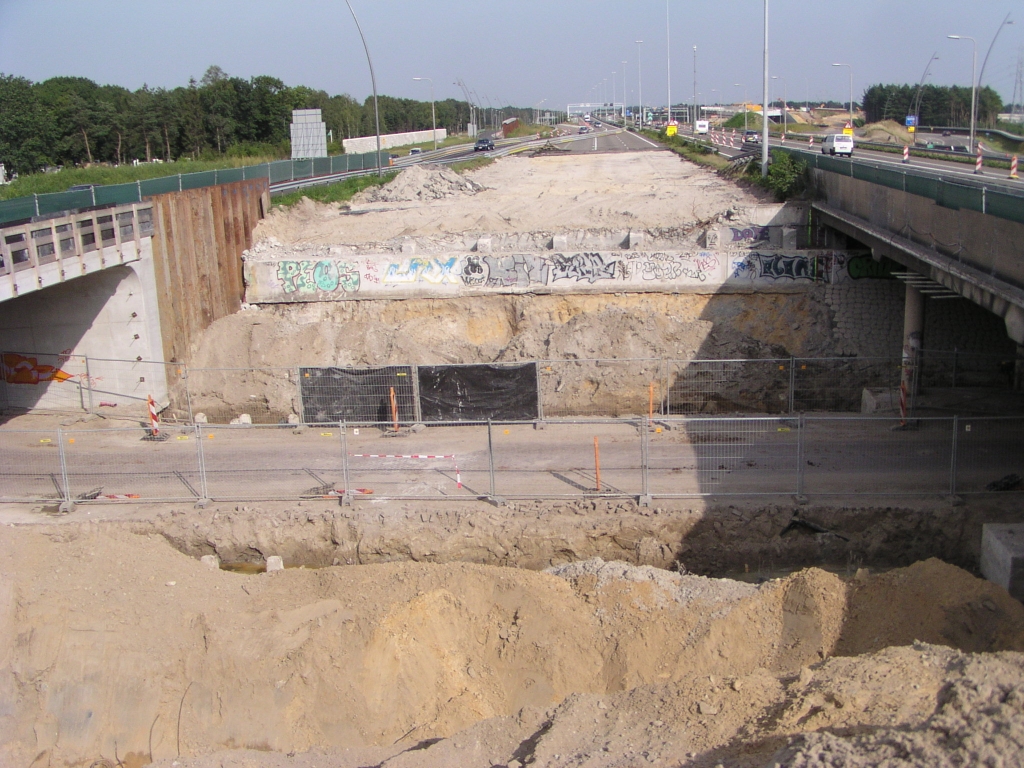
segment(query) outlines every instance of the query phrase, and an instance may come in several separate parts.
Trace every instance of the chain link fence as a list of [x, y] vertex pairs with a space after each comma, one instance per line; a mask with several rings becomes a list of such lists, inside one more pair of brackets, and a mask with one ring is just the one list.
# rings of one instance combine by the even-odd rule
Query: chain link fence
[[78, 503], [331, 499], [495, 499], [631, 497], [645, 503], [658, 498], [713, 496], [887, 496], [998, 493], [1024, 490], [1024, 417], [899, 418], [803, 414], [791, 416], [677, 417], [563, 420], [548, 422], [463, 422], [426, 426], [387, 422], [368, 425], [201, 425], [164, 428], [156, 438], [146, 429], [61, 428], [48, 431], [0, 430], [0, 502], [46, 502], [66, 509]]

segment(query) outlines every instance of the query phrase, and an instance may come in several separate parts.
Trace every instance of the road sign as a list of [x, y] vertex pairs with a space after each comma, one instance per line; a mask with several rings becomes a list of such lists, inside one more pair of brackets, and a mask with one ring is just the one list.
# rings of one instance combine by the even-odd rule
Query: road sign
[[852, 122], [847, 122], [844, 127], [843, 134], [852, 136], [854, 133]]
[[908, 115], [905, 119], [905, 125], [908, 127], [915, 127], [917, 124], [917, 117], [913, 115]]
[[673, 122], [669, 123], [666, 129], [666, 136], [675, 136], [677, 133], [677, 124], [674, 120]]

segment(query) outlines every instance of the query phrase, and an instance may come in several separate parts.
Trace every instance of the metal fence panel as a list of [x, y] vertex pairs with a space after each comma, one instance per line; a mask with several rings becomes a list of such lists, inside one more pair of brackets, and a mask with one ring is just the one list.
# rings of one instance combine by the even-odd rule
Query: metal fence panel
[[901, 360], [897, 358], [827, 358], [823, 359], [794, 359], [792, 403], [794, 411], [860, 412], [864, 388], [890, 388], [899, 386], [901, 373]]
[[986, 213], [1020, 223], [1024, 223], [1024, 202], [1019, 195], [1012, 195], [988, 189], [986, 199]]
[[804, 416], [803, 420], [801, 468], [803, 492], [807, 494], [833, 495], [840, 494], [883, 494], [890, 495], [948, 493], [952, 463], [953, 419], [915, 419], [903, 429], [898, 418], [876, 418]]
[[347, 454], [349, 483], [356, 496], [404, 498], [433, 498], [452, 497], [471, 498], [490, 495], [487, 426], [480, 424], [433, 424], [416, 433], [401, 433], [401, 438], [395, 435], [391, 424], [383, 423], [377, 425], [349, 428], [344, 438]]
[[0, 430], [0, 502], [60, 501], [64, 496], [64, 483], [60, 455], [61, 448], [59, 431], [24, 431]]
[[1, 352], [0, 357], [0, 369], [7, 408], [13, 411], [81, 411], [88, 409], [88, 370], [85, 356], [78, 355], [62, 355], [12, 352]]
[[303, 423], [348, 423], [367, 424], [394, 420], [392, 407], [397, 410], [397, 421], [407, 423], [419, 420], [416, 398], [416, 376], [412, 366], [385, 366], [372, 368], [300, 368], [298, 373], [301, 390]]
[[910, 174], [907, 174], [905, 191], [912, 194], [928, 198], [935, 200], [938, 196], [939, 192], [939, 187], [941, 183], [938, 179]]
[[998, 418], [957, 418], [957, 445], [956, 472], [954, 492], [961, 493], [1024, 491], [1024, 417]]
[[716, 494], [771, 494], [796, 493], [798, 485], [798, 433], [796, 420], [775, 418], [695, 418], [691, 419], [659, 419], [652, 424], [649, 433], [649, 493], [656, 496], [686, 496]]
[[525, 424], [493, 424], [491, 430], [496, 496], [553, 498], [601, 495], [639, 495], [643, 488], [643, 475], [641, 458], [642, 436], [636, 425], [646, 422], [640, 419], [630, 422], [597, 421], [548, 423], [542, 431]]
[[167, 440], [150, 440], [147, 429], [71, 430], [63, 432], [70, 497], [76, 501], [94, 500], [184, 501], [202, 498], [202, 487], [196, 430], [192, 427], [174, 429], [167, 433]]
[[[156, 403], [163, 405], [170, 401], [172, 389], [184, 373], [184, 367], [180, 364], [149, 361], [136, 361], [94, 358], [89, 357], [87, 362], [89, 374], [87, 387], [88, 407], [92, 411], [108, 408], [119, 408], [116, 412], [141, 413], [146, 409], [147, 398], [152, 397]], [[188, 416], [187, 407], [177, 404], [182, 416]]]
[[212, 499], [229, 499], [238, 500], [320, 498], [341, 495], [335, 491], [344, 490], [344, 477], [341, 434], [337, 427], [300, 427], [236, 426], [232, 427], [205, 425], [199, 430], [208, 497]]
[[218, 183], [217, 175], [217, 171], [205, 171], [201, 172], [189, 173], [181, 175], [181, 187], [183, 190], [200, 188], [214, 185]]
[[544, 418], [569, 418], [596, 415], [613, 417], [626, 416], [647, 416], [650, 410], [652, 385], [654, 396], [654, 413], [661, 413], [661, 404], [665, 398], [663, 361], [652, 359], [591, 360], [542, 361], [538, 363], [542, 413]]
[[979, 187], [974, 187], [943, 181], [938, 187], [938, 193], [936, 197], [936, 203], [941, 206], [952, 209], [964, 209], [978, 211], [983, 211], [983, 190]]
[[980, 387], [996, 389], [1006, 389], [1010, 387], [1013, 373], [1013, 357], [958, 351], [937, 351], [925, 350], [920, 353], [920, 381], [922, 387]]
[[247, 413], [254, 424], [275, 424], [286, 423], [290, 415], [302, 413], [297, 371], [292, 368], [273, 369], [188, 369], [186, 384], [192, 414], [204, 413], [208, 423], [228, 424]]
[[0, 201], [0, 222], [5, 223], [25, 219], [29, 219], [36, 215], [36, 205], [34, 197], [29, 196]]
[[95, 197], [96, 205], [119, 205], [142, 201], [139, 192], [139, 185], [133, 182], [123, 184], [98, 186], [94, 188], [93, 192]]
[[669, 374], [666, 400], [661, 412], [673, 415], [709, 414], [725, 411], [751, 411], [765, 413], [785, 413], [789, 410], [790, 360], [719, 360], [667, 361]]
[[179, 191], [180, 187], [180, 180], [178, 176], [170, 176], [152, 179], [142, 180], [139, 184], [142, 196], [145, 197]]

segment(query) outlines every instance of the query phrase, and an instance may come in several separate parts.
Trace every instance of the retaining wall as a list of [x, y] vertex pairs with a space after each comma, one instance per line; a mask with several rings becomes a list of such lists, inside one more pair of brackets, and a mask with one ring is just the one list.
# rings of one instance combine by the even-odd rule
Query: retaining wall
[[[381, 149], [385, 149], [433, 141], [434, 132], [430, 130], [383, 135], [380, 137], [381, 143]], [[362, 153], [375, 152], [377, 148], [377, 141], [376, 136], [370, 136], [351, 139], [344, 139], [342, 143], [345, 153]], [[447, 137], [447, 130], [439, 127], [436, 131], [437, 142], [443, 142]]]

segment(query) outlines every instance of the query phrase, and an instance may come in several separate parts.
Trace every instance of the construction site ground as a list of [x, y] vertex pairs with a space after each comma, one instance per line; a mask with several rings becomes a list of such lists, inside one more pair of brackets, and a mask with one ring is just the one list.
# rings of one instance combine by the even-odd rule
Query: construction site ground
[[[1024, 762], [1024, 606], [976, 573], [983, 523], [1020, 521], [1020, 499], [1013, 493], [957, 497], [929, 494], [894, 498], [833, 495], [804, 502], [787, 496], [657, 500], [647, 508], [632, 498], [514, 499], [502, 506], [475, 498], [384, 499], [217, 502], [196, 510], [190, 502], [83, 504], [63, 516], [54, 504], [0, 504], [0, 765], [106, 768], [370, 768], [573, 766], [1008, 766]], [[474, 306], [478, 333], [467, 342], [459, 312], [426, 301], [245, 311], [214, 324], [198, 347], [197, 360], [228, 364], [389, 363], [392, 359], [493, 360], [546, 347], [555, 358], [580, 341], [602, 351], [643, 342], [646, 323], [693, 355], [714, 339], [731, 349], [830, 349], [826, 310], [804, 297], [758, 301], [778, 322], [769, 330], [734, 304], [709, 314], [707, 297], [659, 297], [616, 305], [594, 296], [584, 299], [541, 297], [494, 317], [510, 300]], [[668, 153], [506, 159], [472, 174], [485, 189], [421, 196], [403, 203], [362, 201], [348, 211], [311, 205], [271, 216], [258, 233], [283, 243], [362, 244], [399, 238], [470, 239], [479, 234], [642, 227], [653, 238], [691, 237], [700, 224], [759, 201], [749, 193]], [[404, 339], [386, 319], [404, 315], [410, 331], [435, 316], [450, 336], [431, 342]], [[540, 454], [547, 430], [515, 427], [523, 455]], [[129, 462], [132, 446], [112, 444], [111, 461]], [[546, 494], [535, 473], [510, 480]], [[283, 557], [284, 571], [263, 572], [271, 556]], [[462, 479], [475, 488], [487, 479], [482, 469]], [[558, 462], [588, 465], [580, 452]]]

